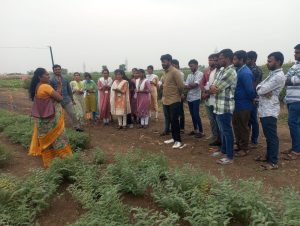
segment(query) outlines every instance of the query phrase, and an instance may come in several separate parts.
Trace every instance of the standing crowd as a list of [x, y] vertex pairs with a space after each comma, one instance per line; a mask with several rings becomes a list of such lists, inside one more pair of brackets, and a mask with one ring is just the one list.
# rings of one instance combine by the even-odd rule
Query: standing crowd
[[174, 149], [181, 149], [186, 146], [180, 138], [185, 129], [184, 104], [186, 100], [193, 124], [193, 130], [187, 134], [201, 139], [205, 136], [200, 115], [200, 104], [204, 104], [211, 128], [210, 145], [213, 151], [212, 156], [218, 158], [217, 163], [224, 165], [233, 163], [235, 157], [247, 156], [250, 150], [257, 147], [259, 134], [259, 117], [267, 145], [265, 153], [254, 160], [264, 162], [261, 166], [266, 170], [278, 168], [279, 142], [277, 131], [277, 120], [280, 110], [279, 96], [283, 88], [286, 87], [285, 101], [288, 108], [288, 123], [292, 140], [291, 150], [284, 150], [286, 160], [293, 160], [300, 159], [300, 44], [295, 47], [295, 58], [296, 62], [285, 75], [282, 69], [284, 58], [283, 53], [277, 52], [270, 53], [267, 60], [269, 75], [263, 80], [262, 70], [256, 65], [257, 54], [253, 51], [247, 52], [242, 50], [234, 52], [230, 49], [224, 49], [218, 53], [211, 54], [208, 58], [208, 67], [201, 73], [197, 60], [193, 59], [188, 62], [190, 73], [186, 78], [180, 69], [178, 60], [173, 59], [168, 53], [160, 58], [164, 72], [161, 78], [153, 73], [154, 69], [151, 65], [145, 70], [136, 68], [132, 69], [132, 77], [128, 78], [123, 70], [118, 69], [114, 71], [114, 78], [110, 77], [109, 69], [104, 68], [97, 83], [92, 80], [91, 74], [85, 72], [83, 81], [79, 72], [74, 73], [74, 79], [70, 82], [61, 75], [61, 65], [53, 65], [54, 75], [52, 79], [44, 68], [39, 68], [35, 71], [30, 88], [30, 96], [33, 101], [32, 115], [37, 118], [30, 148], [30, 154], [42, 156], [45, 166], [49, 165], [51, 159], [57, 156], [62, 157], [73, 154], [64, 133], [64, 111], [70, 116], [74, 129], [79, 132], [83, 132], [82, 127], [87, 121], [96, 123], [100, 119], [104, 125], [109, 125], [114, 117], [118, 122], [117, 130], [133, 128], [133, 124], [138, 124], [138, 128], [148, 128], [150, 120], [158, 120], [158, 91], [161, 89], [164, 120], [164, 128], [160, 136], [167, 136], [172, 135], [170, 139], [165, 140], [164, 144], [172, 144]]

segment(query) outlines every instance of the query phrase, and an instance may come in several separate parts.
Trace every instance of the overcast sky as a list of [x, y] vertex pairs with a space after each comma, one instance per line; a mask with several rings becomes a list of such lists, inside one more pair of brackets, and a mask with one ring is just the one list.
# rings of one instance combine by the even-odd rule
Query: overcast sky
[[[40, 67], [51, 69], [50, 53], [46, 46], [50, 45], [53, 47], [54, 61], [70, 71], [82, 71], [85, 63], [87, 71], [99, 71], [102, 65], [107, 65], [110, 70], [114, 70], [127, 59], [129, 68], [135, 67], [144, 68], [150, 64], [157, 68], [161, 68], [159, 59], [162, 54], [169, 53], [180, 61], [181, 66], [187, 66], [188, 60], [195, 58], [202, 64], [207, 65], [207, 56], [215, 51], [230, 47], [234, 51], [242, 49], [247, 51], [254, 50], [259, 54], [258, 64], [265, 64], [267, 55], [274, 51], [281, 51], [284, 55], [286, 61], [293, 60], [293, 47], [300, 42], [299, 16], [300, 0], [294, 0], [161, 0], [15, 0], [0, 0], [1, 5], [0, 10], [0, 73], [11, 72], [25, 72]], [[7, 48], [5, 47], [35, 47], [33, 48]]]

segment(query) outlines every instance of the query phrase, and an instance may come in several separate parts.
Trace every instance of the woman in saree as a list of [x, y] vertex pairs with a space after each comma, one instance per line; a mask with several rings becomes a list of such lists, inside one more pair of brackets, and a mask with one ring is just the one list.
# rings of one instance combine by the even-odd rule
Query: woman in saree
[[158, 105], [157, 96], [158, 94], [157, 89], [159, 81], [159, 79], [157, 75], [153, 74], [153, 69], [154, 69], [152, 65], [149, 65], [147, 68], [147, 74], [146, 78], [150, 81], [151, 87], [151, 98], [150, 115], [151, 118], [151, 111], [154, 111], [155, 113], [155, 118], [157, 121], [158, 117]]
[[129, 84], [127, 80], [123, 79], [125, 75], [124, 71], [119, 69], [118, 69], [114, 71], [115, 76], [115, 80], [112, 85], [111, 90], [110, 100], [111, 108], [111, 114], [117, 116], [118, 120], [118, 129], [126, 129], [127, 123], [127, 114], [131, 113], [129, 94]]
[[76, 116], [78, 121], [82, 124], [84, 124], [85, 105], [84, 98], [83, 93], [84, 95], [83, 86], [83, 81], [81, 81], [81, 77], [79, 72], [75, 72], [74, 75], [74, 80], [70, 82], [70, 84], [73, 94], [74, 102], [75, 100], [75, 105], [73, 105]]
[[[50, 78], [48, 72], [43, 68], [37, 68], [34, 73], [30, 86], [29, 92], [31, 100], [34, 101], [33, 105], [32, 114], [35, 118], [34, 129], [28, 155], [41, 156], [45, 167], [49, 167], [53, 159], [56, 157], [64, 158], [72, 155], [72, 150], [65, 132], [64, 115], [64, 110], [59, 102], [64, 98], [61, 95], [62, 85], [62, 81], [57, 81], [58, 86], [56, 92], [49, 84]], [[46, 114], [52, 110], [53, 114]], [[48, 112], [44, 111], [48, 108]]]
[[97, 117], [97, 92], [98, 88], [96, 84], [92, 79], [92, 78], [91, 74], [86, 72], [87, 73], [84, 73], [85, 80], [83, 85], [83, 89], [85, 93], [85, 100], [86, 118], [89, 120], [93, 120], [95, 124], [97, 120], [96, 115]]
[[148, 79], [146, 79], [145, 72], [142, 68], [137, 71], [139, 72], [139, 76], [140, 78], [136, 80], [136, 85], [137, 105], [137, 115], [139, 118], [141, 123], [139, 128], [146, 128], [148, 127], [149, 119], [149, 112], [151, 97], [150, 95], [151, 87], [150, 83]]
[[109, 76], [109, 70], [107, 69], [103, 69], [102, 72], [103, 77], [100, 77], [98, 81], [98, 90], [99, 90], [98, 94], [99, 94], [98, 98], [99, 104], [98, 103], [99, 109], [100, 119], [102, 119], [104, 125], [108, 125], [109, 124], [110, 116], [110, 92], [113, 81], [112, 80]]

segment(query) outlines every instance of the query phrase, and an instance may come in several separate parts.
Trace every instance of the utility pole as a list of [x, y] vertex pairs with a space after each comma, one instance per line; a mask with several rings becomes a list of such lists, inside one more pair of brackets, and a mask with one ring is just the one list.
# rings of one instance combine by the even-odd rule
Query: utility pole
[[52, 62], [52, 66], [54, 66], [54, 61], [53, 56], [52, 47], [50, 46], [48, 46], [50, 50], [51, 58]]

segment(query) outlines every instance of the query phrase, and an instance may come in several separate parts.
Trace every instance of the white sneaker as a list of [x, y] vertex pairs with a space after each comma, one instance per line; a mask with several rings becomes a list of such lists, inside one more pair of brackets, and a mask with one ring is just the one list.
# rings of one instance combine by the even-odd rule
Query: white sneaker
[[182, 143], [177, 141], [176, 141], [172, 147], [174, 149], [180, 148], [182, 145]]
[[174, 143], [174, 139], [170, 139], [163, 142], [166, 144], [169, 144]]
[[217, 157], [221, 155], [222, 153], [220, 151], [216, 151], [212, 153], [211, 156], [213, 157]]

